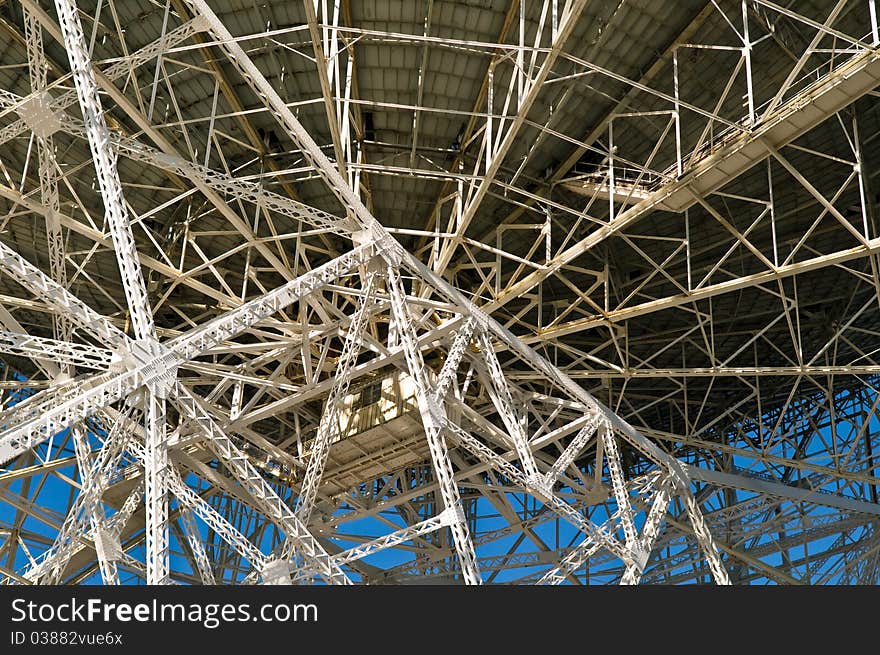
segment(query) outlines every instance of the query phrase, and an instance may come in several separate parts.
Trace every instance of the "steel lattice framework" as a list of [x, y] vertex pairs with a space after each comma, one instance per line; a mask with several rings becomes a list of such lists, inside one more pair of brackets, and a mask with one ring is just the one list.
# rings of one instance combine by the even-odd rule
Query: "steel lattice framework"
[[221, 0], [5, 0], [0, 8], [0, 581], [7, 584], [402, 584], [877, 583], [880, 579], [878, 463], [880, 444], [880, 238], [875, 181], [880, 171], [880, 34], [875, 0], [689, 0], [674, 4], [657, 0], [268, 0], [258, 5]]

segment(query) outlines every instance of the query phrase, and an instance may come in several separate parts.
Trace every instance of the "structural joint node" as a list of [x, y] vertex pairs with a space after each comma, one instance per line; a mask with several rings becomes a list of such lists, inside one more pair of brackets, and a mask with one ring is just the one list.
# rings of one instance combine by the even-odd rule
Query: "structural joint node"
[[640, 542], [633, 545], [630, 553], [634, 564], [641, 573], [644, 569], [647, 563], [650, 553]]
[[553, 493], [552, 486], [543, 475], [538, 474], [530, 476], [526, 481], [527, 486], [531, 492], [538, 496], [546, 499], [552, 497]]
[[[377, 241], [377, 236], [370, 230], [366, 230], [352, 232], [351, 237], [354, 247], [359, 247]], [[384, 266], [384, 260], [379, 257], [372, 257], [362, 268], [362, 273], [373, 273], [380, 272]]]
[[53, 376], [52, 379], [53, 384], [58, 385], [63, 385], [72, 381], [75, 378], [72, 376], [68, 368], [61, 368], [58, 373]]
[[99, 557], [109, 561], [117, 561], [122, 559], [123, 553], [118, 535], [114, 531], [103, 528], [96, 528], [94, 536], [95, 549]]
[[283, 559], [272, 559], [267, 561], [262, 570], [263, 585], [288, 585], [292, 584], [290, 572], [290, 566], [289, 562]]
[[462, 524], [466, 522], [466, 517], [462, 507], [458, 505], [447, 507], [441, 514], [440, 516], [443, 526], [450, 526], [456, 524]]
[[55, 111], [52, 106], [52, 98], [47, 91], [43, 91], [22, 103], [17, 112], [25, 123], [33, 132], [37, 136], [41, 138], [47, 138], [51, 136], [61, 128], [61, 124]]
[[175, 356], [164, 346], [157, 341], [150, 339], [134, 341], [129, 356], [125, 358], [127, 366], [139, 367], [142, 373], [144, 385], [161, 398], [167, 398], [177, 379], [177, 361]]

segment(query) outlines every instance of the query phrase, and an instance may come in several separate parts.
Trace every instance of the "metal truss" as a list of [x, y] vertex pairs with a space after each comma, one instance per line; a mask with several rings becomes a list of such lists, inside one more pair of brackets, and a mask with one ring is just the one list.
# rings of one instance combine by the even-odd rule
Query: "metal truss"
[[[11, 584], [395, 584], [431, 580], [459, 584], [877, 583], [880, 572], [878, 521], [880, 234], [877, 230], [880, 47], [875, 0], [831, 0], [787, 6], [767, 0], [693, 1], [670, 13], [657, 3], [589, 3], [582, 0], [512, 0], [501, 10], [441, 0], [412, 3], [405, 17], [395, 3], [376, 3], [374, 17], [351, 1], [267, 2], [241, 11], [203, 0], [133, 1], [17, 0], [4, 4], [0, 108], [0, 582]], [[631, 24], [646, 25], [641, 44], [619, 42]]]
[[[58, 190], [58, 170], [55, 158], [55, 147], [51, 133], [38, 131], [34, 133], [37, 143], [38, 149], [41, 202], [46, 208], [46, 231], [50, 274], [52, 278], [62, 286], [67, 286], [67, 278], [63, 237], [59, 218], [60, 212], [60, 204]], [[43, 102], [49, 97], [46, 93], [48, 67], [43, 46], [42, 29], [34, 15], [25, 8], [24, 13], [24, 28], [28, 51], [28, 64], [32, 90], [39, 102]], [[69, 320], [66, 316], [59, 314], [53, 317], [55, 338], [61, 341], [70, 340], [71, 326]]]

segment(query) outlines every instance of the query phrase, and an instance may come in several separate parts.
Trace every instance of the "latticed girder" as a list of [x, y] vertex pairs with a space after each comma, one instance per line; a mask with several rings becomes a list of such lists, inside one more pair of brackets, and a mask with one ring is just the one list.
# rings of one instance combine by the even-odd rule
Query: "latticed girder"
[[324, 473], [331, 440], [339, 435], [343, 410], [342, 403], [350, 387], [352, 370], [357, 359], [374, 301], [373, 294], [376, 283], [376, 272], [369, 272], [364, 286], [363, 295], [351, 323], [346, 331], [344, 344], [334, 376], [335, 382], [324, 404], [324, 408], [311, 449], [308, 464], [297, 501], [296, 515], [307, 524], [311, 515], [321, 479]]
[[[29, 401], [8, 416], [13, 424], [0, 436], [14, 447], [25, 448], [14, 440], [36, 421], [43, 429], [42, 437], [26, 443], [32, 448], [60, 426], [72, 425], [130, 394], [142, 394], [147, 409], [142, 445], [133, 441], [126, 446], [144, 465], [144, 491], [147, 558], [145, 569], [148, 582], [160, 584], [170, 581], [167, 489], [217, 533], [251, 568], [254, 574], [274, 583], [286, 580], [277, 563], [284, 562], [296, 570], [295, 581], [308, 580], [310, 572], [335, 582], [349, 580], [339, 565], [355, 563], [367, 555], [436, 533], [442, 528], [449, 529], [463, 580], [472, 583], [483, 582], [447, 442], [450, 437], [468, 452], [541, 502], [630, 565], [644, 565], [632, 531], [632, 513], [626, 492], [618, 493], [616, 518], [625, 517], [626, 545], [618, 541], [607, 528], [598, 528], [545, 486], [546, 475], [559, 479], [585, 445], [584, 430], [577, 432], [574, 445], [552, 461], [539, 467], [525, 430], [527, 416], [514, 410], [514, 398], [480, 316], [464, 314], [438, 373], [430, 374], [422, 351], [437, 344], [419, 337], [425, 320], [411, 305], [398, 268], [393, 263], [377, 268], [374, 259], [385, 254], [380, 245], [367, 242], [346, 255], [235, 309], [201, 327], [174, 338], [155, 352], [137, 351], [137, 342], [122, 338], [137, 355], [123, 360], [121, 373], [104, 373], [94, 378], [95, 390], [82, 391], [73, 384], [66, 392], [70, 398], [61, 403], [57, 393]], [[365, 330], [368, 317], [380, 307], [391, 308], [370, 318], [387, 322], [389, 343], [378, 351], [390, 354], [392, 347], [404, 356], [397, 362], [413, 382], [421, 433], [431, 457], [443, 508], [435, 515], [335, 557], [330, 557], [288, 505], [268, 486], [246, 452], [240, 449], [190, 391], [180, 382], [170, 384], [164, 393], [198, 430], [192, 438], [169, 440], [165, 433], [165, 402], [151, 390], [168, 368], [183, 365], [197, 355], [255, 325], [291, 303], [318, 296], [315, 292], [360, 268], [366, 267], [365, 284], [347, 331], [324, 416], [328, 432], [321, 452], [313, 445], [312, 459], [299, 482], [297, 507], [315, 503], [325, 479], [331, 425], [340, 430], [342, 403], [355, 376], [364, 374], [354, 365], [361, 345], [377, 338]], [[243, 499], [287, 535], [279, 558], [265, 553], [192, 491], [165, 457], [177, 451], [175, 445], [202, 441], [238, 482]], [[501, 441], [488, 445], [451, 420], [444, 408], [448, 397], [453, 408], [464, 391], [458, 380], [463, 365], [485, 367], [484, 388], [502, 417], [488, 435]], [[185, 523], [185, 537], [202, 580], [210, 577], [193, 542], [195, 530]], [[494, 447], [512, 445], [516, 465], [495, 451]], [[92, 524], [93, 540], [103, 548], [104, 530]], [[592, 421], [597, 409], [572, 403]], [[58, 306], [70, 305], [68, 292], [58, 293]], [[114, 331], [103, 321], [98, 321], [96, 331]], [[479, 346], [477, 354], [467, 352], [472, 342]], [[378, 289], [377, 278], [384, 280], [385, 291]], [[616, 484], [624, 485], [618, 468]], [[380, 363], [388, 354], [374, 356]], [[104, 555], [102, 570], [109, 566]]]
[[191, 551], [196, 568], [201, 578], [202, 583], [206, 585], [215, 585], [216, 581], [212, 570], [211, 563], [207, 556], [202, 538], [199, 532], [192, 514], [191, 510], [185, 510], [180, 513], [178, 518], [182, 527], [188, 545]]
[[222, 430], [194, 396], [178, 383], [175, 402], [182, 412], [197, 424], [208, 439], [208, 445], [247, 491], [255, 504], [270, 520], [277, 523], [285, 533], [286, 539], [282, 552], [282, 559], [287, 560], [295, 554], [304, 557], [317, 574], [332, 582], [345, 584], [351, 581], [314, 538], [300, 519], [266, 482], [247, 457]]
[[[767, 579], [784, 582], [876, 574], [876, 381], [873, 376], [878, 241], [870, 171], [871, 109], [844, 108], [876, 86], [878, 33], [873, 3], [836, 2], [801, 10], [768, 2], [712, 3], [663, 38], [669, 44], [638, 81], [592, 62], [628, 6], [608, 17], [589, 2], [511, 2], [500, 36], [452, 39], [451, 51], [480, 56], [485, 79], [472, 112], [459, 112], [466, 122], [448, 150], [428, 138], [430, 51], [450, 44], [432, 35], [430, 13], [411, 35], [356, 26], [357, 5], [343, 0], [332, 9], [304, 4], [327, 125], [319, 124], [285, 85], [283, 39], [303, 29], [274, 24], [252, 35], [224, 22], [222, 4], [185, 0], [166, 12], [159, 35], [95, 45], [103, 22], [72, 0], [55, 0], [58, 23], [36, 0], [22, 0], [20, 45], [28, 60], [27, 84], [0, 90], [0, 137], [8, 245], [0, 244], [4, 287], [0, 352], [7, 357], [0, 431], [0, 488], [3, 570], [17, 581], [115, 581], [128, 570], [150, 582], [373, 582], [421, 573], [474, 584], [498, 581], [516, 567], [538, 567], [520, 580], [548, 582]], [[354, 57], [365, 43], [420, 48], [417, 106], [360, 98]], [[439, 179], [439, 194], [408, 205], [406, 226], [380, 213], [386, 176]], [[685, 51], [717, 50], [737, 61], [714, 95], [691, 97]], [[585, 75], [616, 84], [598, 118], [585, 136], [573, 133], [562, 108], [577, 98]], [[390, 143], [377, 136], [373, 116], [390, 109], [412, 112], [412, 143]], [[810, 274], [826, 269], [849, 280], [820, 313], [809, 295]], [[324, 182], [346, 216], [310, 206], [315, 178]], [[731, 327], [733, 291], [755, 312], [749, 328]], [[754, 74], [771, 44], [781, 44], [792, 62]], [[69, 505], [47, 507], [48, 490], [79, 478]], [[845, 138], [830, 139], [796, 140], [830, 117]], [[46, 250], [19, 254], [43, 238], [21, 229], [33, 216], [45, 218]], [[834, 546], [805, 562], [793, 550], [833, 534]], [[839, 379], [858, 380], [865, 397], [848, 406]], [[409, 164], [369, 158], [376, 149], [403, 152]], [[802, 162], [820, 158], [835, 174], [812, 176]], [[63, 45], [69, 66], [50, 57], [49, 37]], [[551, 140], [573, 149], [568, 159], [543, 150]], [[38, 520], [58, 535], [50, 544], [31, 527]], [[728, 100], [741, 94], [743, 117], [730, 116]], [[131, 406], [144, 410], [142, 422], [126, 418]], [[180, 552], [193, 570], [174, 570]], [[184, 89], [208, 89], [207, 103]]]
[[155, 339], [155, 331], [151, 305], [147, 297], [146, 288], [131, 227], [129, 214], [123, 194], [122, 185], [116, 166], [116, 156], [110, 145], [110, 133], [105, 120], [86, 40], [74, 0], [57, 0], [55, 4], [86, 129], [91, 152], [105, 208], [105, 215], [108, 222], [135, 335], [140, 340]]
[[386, 281], [392, 304], [393, 316], [398, 337], [403, 347], [409, 373], [415, 381], [415, 393], [436, 477], [439, 483], [444, 511], [453, 513], [459, 518], [450, 527], [463, 576], [467, 584], [478, 584], [482, 583], [470, 534], [465, 522], [459, 491], [455, 483], [445, 435], [447, 421], [443, 404], [436, 398], [426, 377], [424, 360], [416, 341], [416, 333], [413, 319], [407, 306], [399, 271], [390, 266], [386, 272]]
[[[225, 340], [235, 336], [287, 306], [299, 300], [372, 258], [375, 252], [373, 244], [366, 244], [266, 294], [247, 303], [159, 347], [144, 351], [122, 334], [120, 339], [132, 348], [124, 347], [119, 357], [128, 363], [127, 370], [117, 374], [101, 373], [67, 388], [62, 395], [46, 390], [42, 402], [37, 398], [31, 400], [0, 433], [0, 462], [4, 462], [46, 439], [54, 433], [82, 420], [144, 385], [160, 384], [176, 366], [195, 357]], [[60, 293], [60, 300], [51, 299], [59, 312], [71, 305], [69, 292]], [[115, 328], [109, 329], [107, 319], [95, 317], [98, 328], [95, 332], [116, 334]], [[90, 321], [83, 326], [89, 330], [94, 323]]]
[[0, 330], [0, 352], [17, 356], [46, 359], [57, 363], [92, 369], [106, 369], [113, 363], [114, 355], [113, 351], [103, 348], [82, 344], [72, 343], [66, 340], [57, 340], [38, 337], [22, 333]]
[[[60, 221], [60, 204], [58, 188], [58, 169], [55, 157], [55, 147], [51, 132], [35, 133], [38, 149], [41, 202], [46, 208], [46, 231], [50, 273], [53, 279], [63, 287], [67, 286], [67, 277], [63, 236]], [[46, 92], [48, 66], [43, 46], [42, 29], [37, 19], [31, 12], [25, 9], [24, 14], [25, 37], [27, 41], [29, 74], [31, 81], [32, 91], [42, 102], [49, 97]], [[69, 318], [62, 314], [57, 314], [53, 317], [55, 338], [61, 341], [69, 341], [72, 327]]]

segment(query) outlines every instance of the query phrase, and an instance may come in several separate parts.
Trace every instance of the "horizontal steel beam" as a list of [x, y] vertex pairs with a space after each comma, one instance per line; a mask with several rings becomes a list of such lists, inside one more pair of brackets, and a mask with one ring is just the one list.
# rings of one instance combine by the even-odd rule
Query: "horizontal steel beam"
[[698, 480], [722, 487], [734, 488], [791, 500], [795, 502], [805, 502], [873, 516], [880, 516], [880, 504], [848, 497], [833, 493], [812, 490], [755, 477], [713, 470], [687, 465], [686, 469], [691, 479]]
[[713, 152], [701, 158], [681, 176], [661, 186], [635, 205], [621, 213], [552, 259], [542, 268], [533, 272], [509, 287], [494, 300], [482, 306], [483, 311], [493, 312], [514, 298], [519, 297], [598, 244], [657, 209], [682, 212], [707, 194], [720, 188], [771, 155], [766, 145], [780, 149], [880, 85], [880, 51], [868, 50], [856, 55], [814, 84], [795, 95], [755, 128], [732, 134], [728, 142], [721, 145]]
[[641, 304], [610, 311], [604, 314], [587, 317], [543, 329], [537, 335], [523, 338], [524, 342], [530, 344], [560, 337], [565, 335], [622, 322], [637, 317], [662, 311], [750, 287], [757, 286], [800, 274], [862, 258], [880, 252], [880, 238], [870, 239], [866, 244], [786, 265], [779, 266], [774, 269], [743, 276], [716, 284], [706, 286], [692, 291], [645, 302]]

